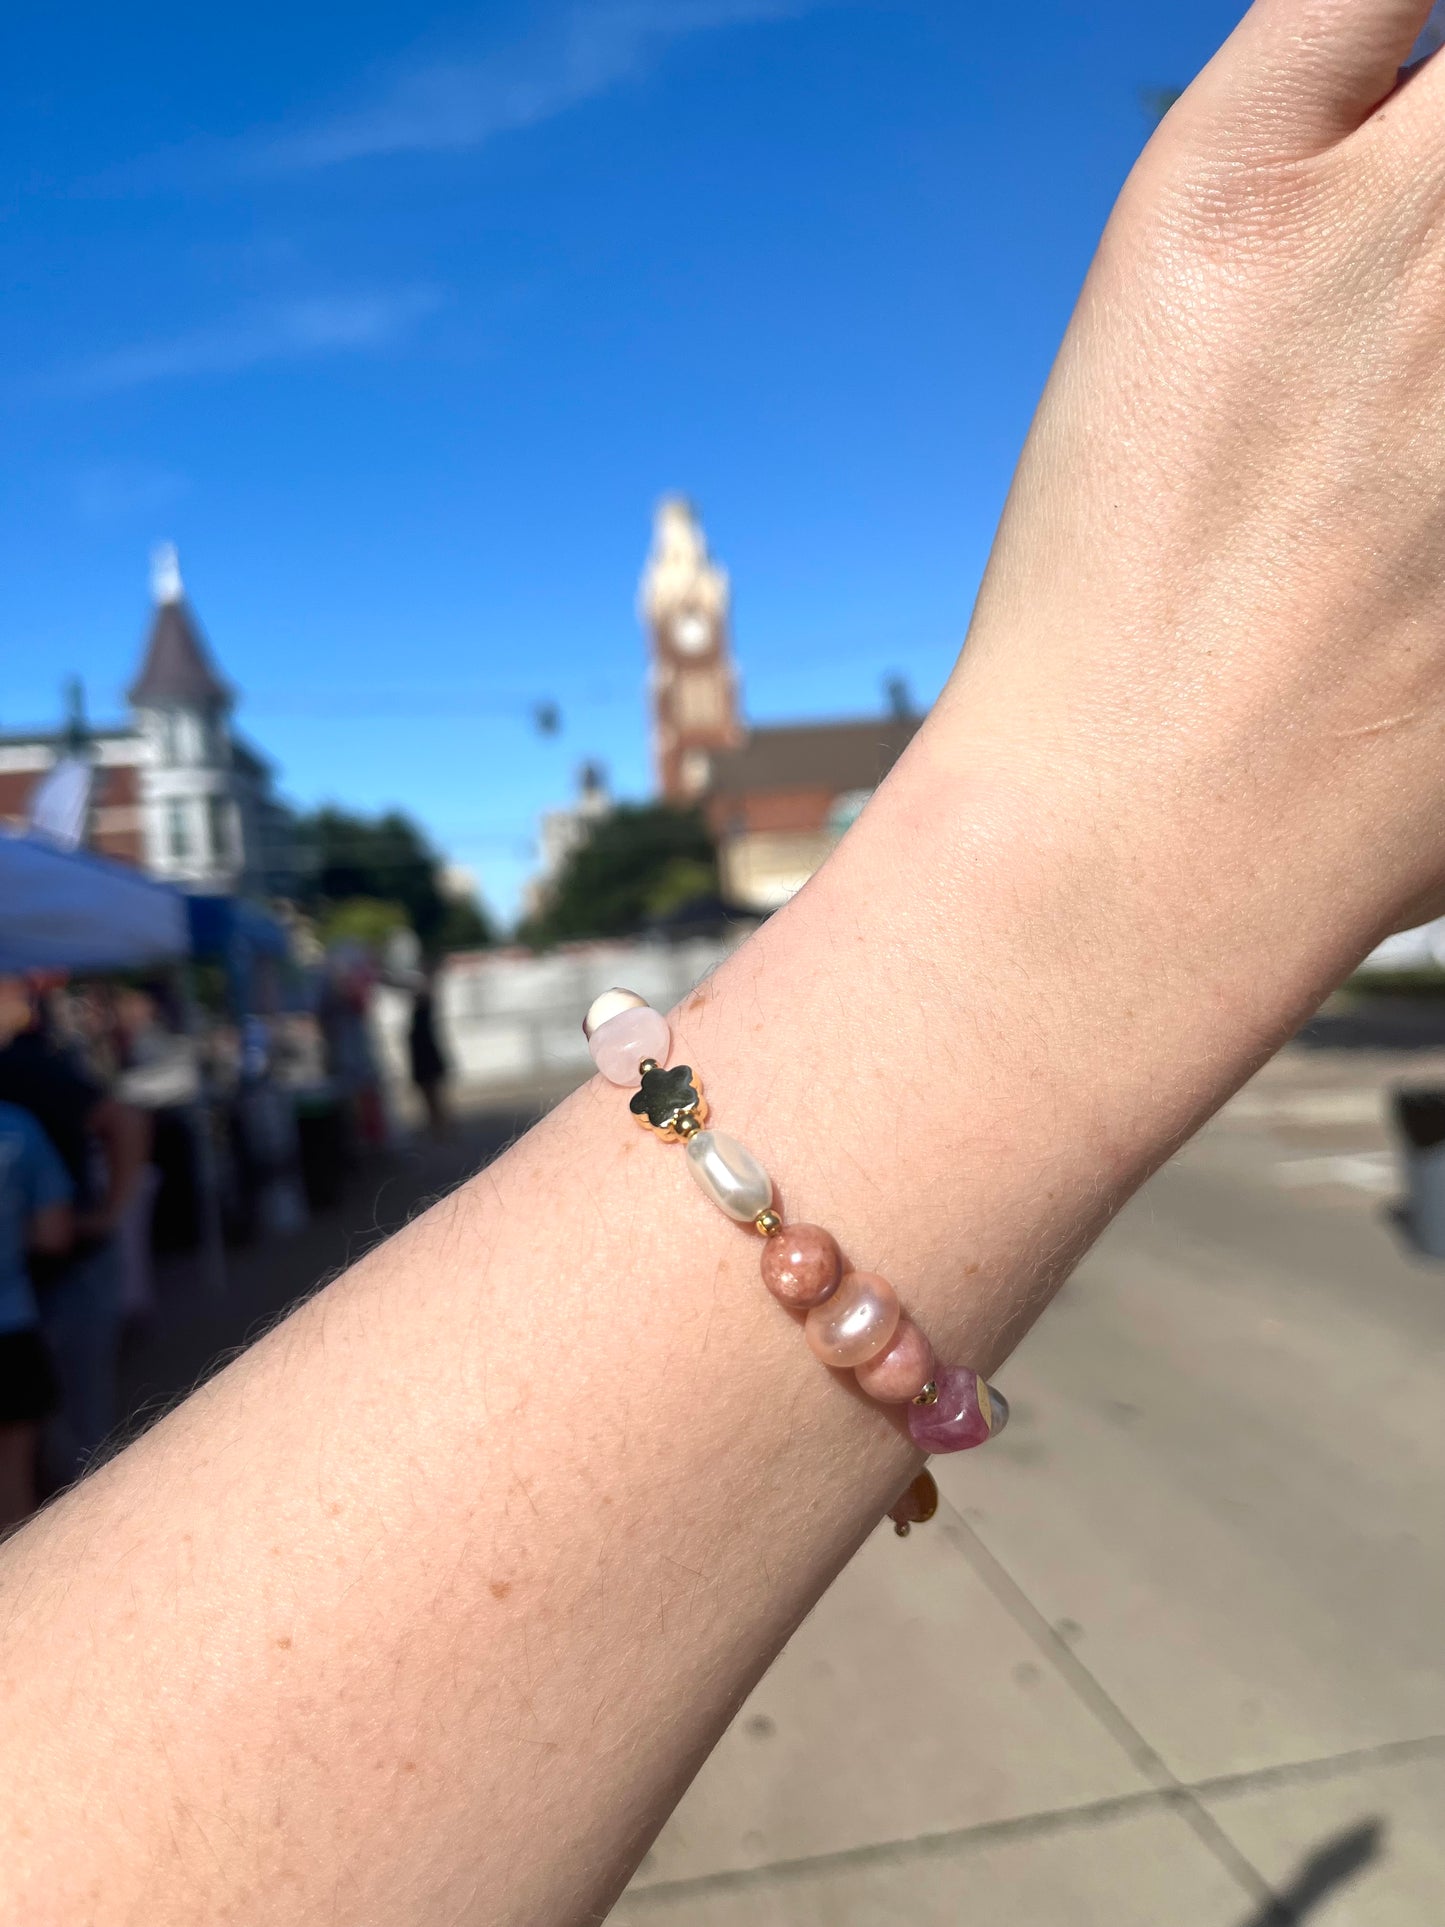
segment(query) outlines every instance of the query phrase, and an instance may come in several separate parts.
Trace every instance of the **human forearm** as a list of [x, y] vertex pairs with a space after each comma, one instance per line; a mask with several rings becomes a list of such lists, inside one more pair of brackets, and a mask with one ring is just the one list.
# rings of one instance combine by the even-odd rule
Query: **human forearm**
[[[1395, 919], [1442, 889], [1444, 606], [1437, 556], [1445, 471], [1440, 66], [1375, 113], [1427, 10], [1425, 0], [1263, 0], [1152, 144], [1112, 226], [1031, 439], [961, 669], [916, 747], [820, 876], [680, 1013], [677, 1052], [700, 1068], [717, 1118], [764, 1158], [790, 1217], [829, 1224], [853, 1261], [890, 1275], [945, 1357], [993, 1368], [1101, 1221]], [[615, 1090], [589, 1086], [497, 1165], [342, 1279], [5, 1552], [8, 1912], [47, 1922], [309, 1921], [566, 1923], [596, 1916], [736, 1702], [915, 1463], [893, 1420], [815, 1365], [757, 1281], [758, 1244], [718, 1220], [669, 1153], [635, 1131]]]
[[[17, 1687], [1, 1749], [65, 1721], [60, 1757], [12, 1811], [54, 1855], [24, 1899], [62, 1921], [97, 1880], [116, 1921], [144, 1890], [157, 1927], [232, 1906], [273, 1923], [308, 1920], [339, 1889], [349, 1918], [403, 1927], [453, 1918], [470, 1892], [479, 1921], [579, 1921], [603, 1905], [748, 1686], [907, 1477], [914, 1459], [889, 1419], [816, 1364], [757, 1281], [758, 1244], [703, 1203], [671, 1152], [638, 1133], [614, 1089], [589, 1086], [493, 1168], [357, 1268], [17, 1543], [6, 1667]], [[1040, 835], [1042, 801], [948, 773], [954, 740], [934, 731], [817, 883], [714, 978], [681, 1014], [678, 1052], [700, 1069], [717, 1118], [764, 1157], [790, 1215], [829, 1223], [855, 1262], [885, 1271], [949, 1358], [993, 1366], [1033, 1314], [1065, 1261], [1181, 1128], [1181, 1105], [1206, 1106], [1245, 1067], [1232, 1011], [1171, 1092], [1148, 1094], [1148, 1026], [1176, 1018], [1173, 1000], [1119, 1015], [1098, 999], [1098, 956], [1130, 941], [1074, 914], [1054, 919], [1082, 853]], [[84, 1780], [83, 1760], [113, 1761], [81, 1834], [65, 1820], [61, 1790]], [[1120, 1064], [1121, 1028], [1138, 1039], [1131, 1066]]]

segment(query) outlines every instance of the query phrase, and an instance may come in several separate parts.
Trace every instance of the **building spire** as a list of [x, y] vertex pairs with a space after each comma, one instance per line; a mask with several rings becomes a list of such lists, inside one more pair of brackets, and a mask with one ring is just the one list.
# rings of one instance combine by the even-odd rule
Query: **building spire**
[[234, 696], [215, 668], [198, 625], [185, 596], [174, 544], [159, 544], [152, 554], [151, 583], [156, 605], [141, 670], [127, 693], [132, 706], [164, 707], [230, 708]]
[[176, 545], [168, 541], [155, 545], [151, 555], [151, 584], [154, 601], [161, 606], [182, 602], [184, 592]]

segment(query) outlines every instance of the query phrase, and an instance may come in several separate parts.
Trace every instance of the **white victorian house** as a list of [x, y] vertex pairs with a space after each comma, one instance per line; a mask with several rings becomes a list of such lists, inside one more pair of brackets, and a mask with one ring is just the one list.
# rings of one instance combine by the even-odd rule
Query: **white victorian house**
[[62, 759], [83, 759], [91, 772], [84, 839], [90, 846], [199, 894], [287, 894], [295, 881], [293, 817], [275, 792], [272, 765], [234, 728], [235, 693], [218, 672], [183, 587], [175, 550], [168, 544], [155, 553], [152, 576], [154, 609], [139, 670], [126, 693], [132, 716], [126, 725], [87, 727], [76, 717], [65, 730], [0, 735], [0, 822], [25, 823], [37, 787]]

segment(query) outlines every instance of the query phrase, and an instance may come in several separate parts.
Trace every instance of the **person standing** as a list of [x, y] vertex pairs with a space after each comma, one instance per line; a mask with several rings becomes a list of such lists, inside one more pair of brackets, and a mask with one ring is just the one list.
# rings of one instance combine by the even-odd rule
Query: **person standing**
[[430, 968], [421, 975], [414, 997], [408, 1037], [410, 1076], [425, 1106], [431, 1136], [441, 1140], [449, 1133], [450, 1121], [447, 1098], [448, 1065], [437, 1036], [435, 1010], [435, 974]]
[[70, 1204], [75, 1190], [59, 1156], [34, 1117], [19, 1107], [0, 1102], [0, 1532], [24, 1519], [35, 1507], [39, 1428], [59, 1404], [59, 1386], [40, 1328], [39, 1312], [29, 1268], [30, 1253], [54, 1257], [66, 1250], [72, 1235]]
[[60, 1407], [46, 1451], [48, 1476], [59, 1485], [79, 1475], [115, 1424], [122, 1284], [116, 1232], [145, 1166], [147, 1134], [142, 1114], [114, 1099], [47, 1035], [36, 999], [24, 978], [0, 978], [0, 1100], [28, 1112], [42, 1128], [63, 1164], [74, 1191], [73, 1239], [67, 1251], [36, 1266], [41, 1325], [60, 1380]]

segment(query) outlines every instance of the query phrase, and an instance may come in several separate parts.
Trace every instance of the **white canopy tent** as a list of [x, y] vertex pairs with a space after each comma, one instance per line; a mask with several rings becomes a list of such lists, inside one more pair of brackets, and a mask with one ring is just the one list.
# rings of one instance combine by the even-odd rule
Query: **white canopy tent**
[[56, 969], [79, 971], [133, 968], [184, 958], [190, 949], [185, 901], [177, 890], [151, 881], [122, 866], [85, 853], [62, 850], [37, 837], [0, 833], [0, 973]]

